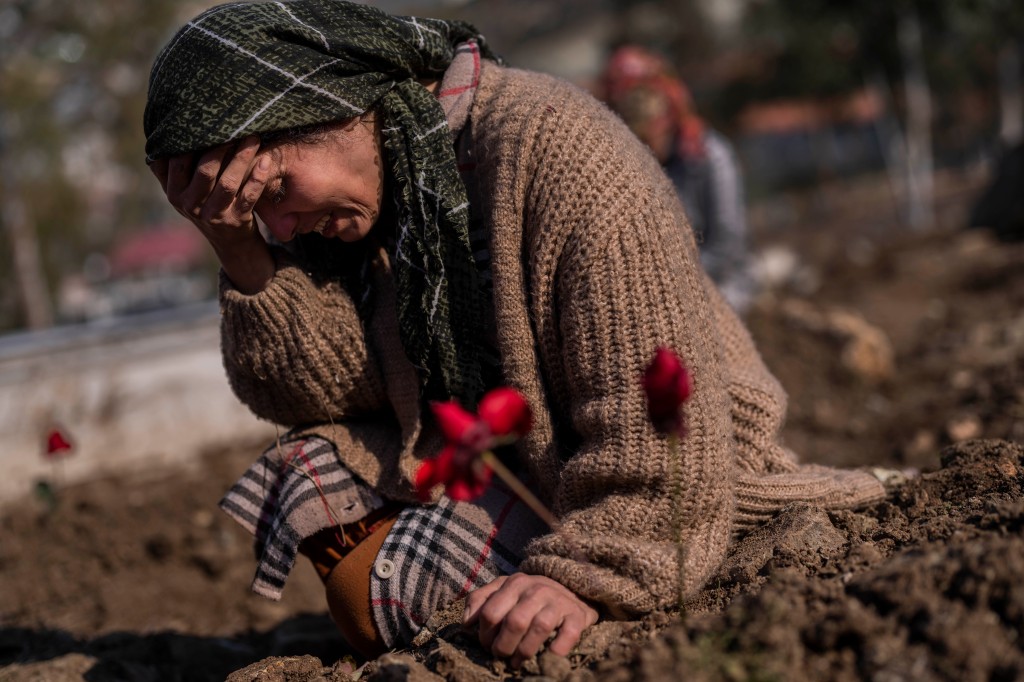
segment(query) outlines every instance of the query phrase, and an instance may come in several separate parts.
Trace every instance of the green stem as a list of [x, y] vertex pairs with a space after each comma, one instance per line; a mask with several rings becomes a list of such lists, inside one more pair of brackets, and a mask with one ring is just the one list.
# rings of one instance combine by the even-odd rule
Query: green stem
[[674, 509], [673, 520], [675, 541], [677, 550], [678, 578], [679, 586], [678, 601], [681, 614], [685, 619], [684, 576], [684, 563], [686, 554], [682, 539], [682, 459], [679, 450], [679, 438], [676, 433], [672, 433], [667, 436], [675, 471]]
[[543, 520], [556, 532], [559, 528], [559, 522], [544, 504], [496, 457], [492, 451], [488, 450], [481, 453], [480, 460], [491, 468], [503, 481], [537, 516]]

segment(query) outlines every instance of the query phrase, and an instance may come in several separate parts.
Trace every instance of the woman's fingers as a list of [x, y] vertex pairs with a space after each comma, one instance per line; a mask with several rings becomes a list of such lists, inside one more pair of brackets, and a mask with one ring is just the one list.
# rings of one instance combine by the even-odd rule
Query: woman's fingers
[[262, 194], [271, 175], [272, 161], [268, 153], [260, 154], [260, 142], [258, 136], [250, 136], [235, 144], [226, 144], [207, 150], [200, 155], [185, 154], [154, 161], [150, 169], [161, 183], [169, 201], [179, 213], [190, 219], [211, 239], [232, 238], [232, 230], [253, 227], [253, 208]]
[[[209, 199], [220, 176], [223, 168], [225, 159], [229, 152], [229, 145], [221, 145], [205, 152], [200, 156], [189, 184], [182, 193], [180, 199], [181, 205], [186, 214], [196, 220], [205, 220], [207, 215], [211, 212]], [[218, 207], [215, 212], [220, 212], [223, 207]]]
[[468, 628], [478, 622], [481, 608], [487, 601], [493, 593], [497, 591], [504, 583], [507, 579], [507, 576], [501, 576], [493, 581], [469, 593], [466, 600], [466, 607], [463, 616], [463, 626]]
[[557, 635], [548, 646], [549, 651], [560, 656], [567, 656], [579, 641], [584, 630], [597, 622], [598, 618], [598, 611], [582, 603], [582, 608], [566, 616], [559, 626]]
[[[253, 162], [259, 148], [259, 137], [249, 136], [241, 141], [233, 151], [225, 146], [214, 149], [210, 152], [221, 152], [210, 156], [211, 165], [215, 165], [212, 184], [203, 204], [200, 216], [205, 221], [224, 220], [230, 212], [232, 218], [241, 218], [247, 222], [248, 216], [243, 215], [248, 211], [240, 211], [236, 205], [240, 192], [248, 179], [253, 168]], [[205, 184], [204, 158], [197, 169], [197, 179], [202, 173]]]
[[505, 624], [495, 641], [492, 649], [500, 655], [510, 656], [512, 666], [518, 668], [525, 661], [540, 651], [544, 644], [561, 625], [565, 616], [562, 605], [549, 603], [541, 599], [523, 600], [509, 613]]
[[248, 177], [236, 198], [235, 211], [241, 216], [251, 215], [253, 208], [263, 192], [270, 178], [270, 172], [272, 161], [268, 153], [263, 153], [256, 156], [253, 163]]
[[549, 650], [559, 655], [567, 655], [578, 642], [584, 629], [597, 621], [598, 613], [561, 584], [542, 576], [516, 574], [496, 580], [468, 595], [464, 621], [466, 625], [478, 624], [480, 644], [498, 656], [511, 657], [511, 664], [517, 668], [527, 659], [536, 654], [554, 634]]
[[511, 610], [517, 605], [519, 598], [518, 590], [508, 588], [509, 580], [505, 579], [500, 587], [492, 593], [480, 607], [477, 619], [478, 625], [478, 637], [482, 646], [486, 649], [494, 650], [493, 645], [505, 625], [506, 618]]
[[252, 210], [271, 175], [270, 154], [259, 155], [259, 138], [249, 137], [236, 144], [223, 145], [203, 152], [197, 159], [195, 154], [184, 154], [153, 161], [149, 166], [161, 184], [169, 202], [177, 211], [191, 221], [212, 245], [226, 274], [239, 290], [247, 294], [259, 293], [273, 276], [275, 269], [273, 258], [260, 232], [256, 230]]
[[[488, 642], [484, 643], [484, 632], [481, 630], [481, 644], [490, 649], [496, 656], [509, 657], [516, 653], [522, 641], [533, 628], [540, 628], [543, 624], [534, 622], [545, 605], [535, 600], [527, 600], [519, 599], [508, 607], [505, 614], [497, 623], [490, 625], [489, 619], [485, 618], [488, 623]], [[538, 648], [552, 631], [557, 624], [553, 624], [538, 642]]]
[[183, 210], [180, 202], [181, 196], [191, 181], [194, 168], [194, 157], [193, 153], [188, 153], [171, 157], [168, 162], [167, 181], [164, 188], [169, 201], [179, 212]]

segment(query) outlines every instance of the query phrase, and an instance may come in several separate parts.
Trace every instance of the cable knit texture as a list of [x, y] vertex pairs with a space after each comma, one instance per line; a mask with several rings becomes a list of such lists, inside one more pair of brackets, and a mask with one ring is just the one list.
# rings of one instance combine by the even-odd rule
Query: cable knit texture
[[[810, 500], [832, 508], [851, 507], [881, 498], [883, 487], [867, 473], [803, 466], [778, 442], [786, 405], [785, 393], [763, 364], [747, 332], [701, 269], [697, 248], [676, 194], [652, 156], [610, 111], [582, 91], [557, 79], [485, 63], [470, 117], [471, 148], [486, 204], [479, 208], [490, 226], [497, 339], [506, 383], [524, 392], [535, 412], [535, 428], [518, 444], [521, 460], [562, 523], [560, 530], [532, 541], [520, 570], [549, 576], [616, 614], [638, 614], [669, 605], [698, 589], [723, 558], [730, 536], [762, 521], [793, 500]], [[277, 274], [264, 292], [247, 298], [223, 283], [225, 365], [236, 393], [259, 416], [287, 425], [332, 423], [307, 428], [335, 441], [346, 465], [388, 497], [413, 500], [409, 481], [420, 459], [437, 451], [436, 429], [421, 425], [415, 373], [399, 345], [387, 258], [376, 261], [377, 305], [365, 332], [342, 289], [319, 282], [283, 257]], [[686, 407], [688, 434], [675, 456], [649, 423], [639, 378], [658, 344], [674, 347], [692, 372], [694, 392]]]

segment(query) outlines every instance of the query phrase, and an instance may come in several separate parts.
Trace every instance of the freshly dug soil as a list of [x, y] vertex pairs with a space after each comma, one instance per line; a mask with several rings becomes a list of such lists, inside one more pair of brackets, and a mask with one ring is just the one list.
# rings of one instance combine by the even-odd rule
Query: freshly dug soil
[[[37, 495], [3, 510], [0, 523], [0, 680], [168, 680], [297, 681], [382, 680], [775, 680], [1024, 680], [1024, 346], [1024, 244], [1001, 243], [985, 232], [946, 228], [913, 235], [857, 208], [871, 202], [833, 199], [831, 205], [790, 215], [783, 227], [757, 223], [759, 249], [787, 249], [797, 262], [747, 315], [750, 327], [768, 364], [791, 393], [786, 440], [805, 460], [847, 466], [886, 467], [896, 477], [885, 500], [867, 509], [836, 513], [795, 505], [734, 545], [718, 573], [682, 613], [660, 613], [636, 622], [602, 622], [590, 630], [569, 658], [543, 655], [516, 672], [485, 654], [468, 634], [438, 618], [410, 648], [368, 663], [351, 658], [326, 614], [318, 578], [303, 562], [277, 604], [249, 594], [254, 564], [249, 538], [215, 508], [220, 495], [263, 446], [252, 442], [229, 452], [204, 452], [197, 466], [147, 480], [125, 477], [56, 488], [56, 502]], [[966, 213], [966, 197], [950, 192], [949, 220]]]

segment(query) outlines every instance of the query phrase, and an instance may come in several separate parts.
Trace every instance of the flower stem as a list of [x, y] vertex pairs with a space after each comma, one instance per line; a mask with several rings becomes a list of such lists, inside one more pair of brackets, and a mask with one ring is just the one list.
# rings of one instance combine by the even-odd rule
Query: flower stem
[[559, 528], [559, 522], [545, 505], [496, 457], [492, 451], [488, 450], [481, 454], [480, 459], [494, 471], [502, 480], [537, 516], [543, 520], [556, 532]]
[[679, 449], [679, 436], [675, 433], [670, 433], [667, 438], [675, 470], [674, 509], [673, 519], [674, 533], [677, 552], [678, 576], [678, 604], [682, 618], [685, 619], [686, 613], [685, 607], [684, 564], [686, 553], [682, 537], [682, 458]]

